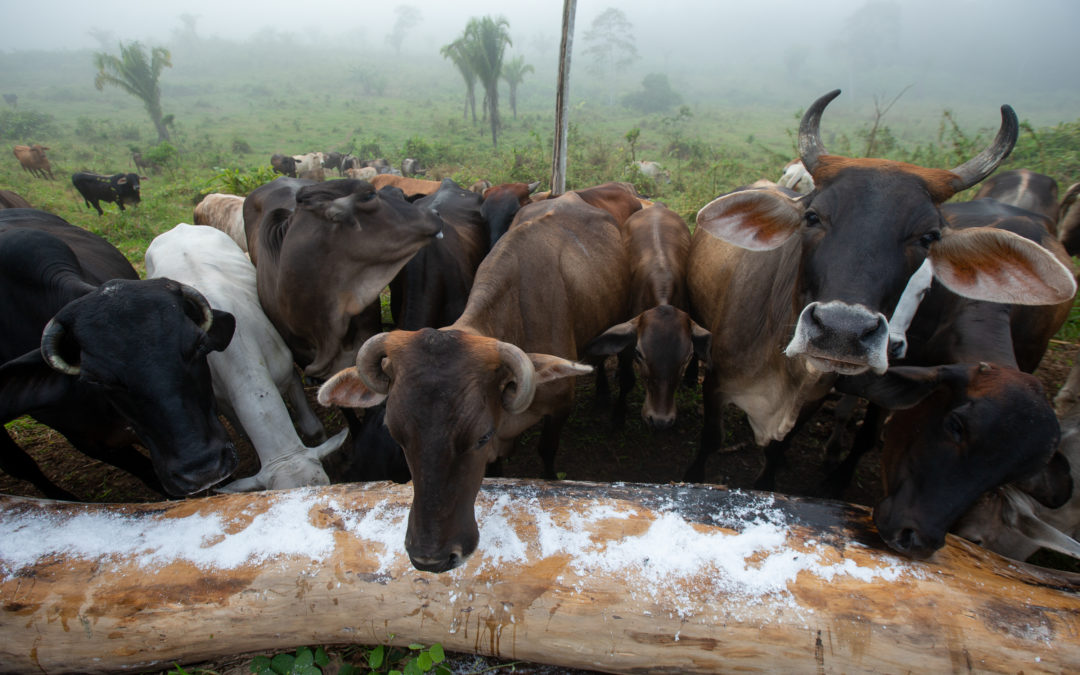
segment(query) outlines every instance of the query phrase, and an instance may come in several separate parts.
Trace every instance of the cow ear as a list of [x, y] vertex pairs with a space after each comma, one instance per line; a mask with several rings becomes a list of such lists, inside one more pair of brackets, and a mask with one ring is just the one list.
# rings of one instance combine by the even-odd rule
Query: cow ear
[[585, 345], [582, 353], [586, 356], [607, 356], [619, 353], [626, 349], [635, 345], [637, 341], [637, 325], [635, 321], [628, 321], [611, 327]]
[[695, 356], [703, 362], [709, 363], [711, 355], [711, 332], [703, 328], [695, 322], [691, 321], [691, 337]]
[[1011, 232], [990, 227], [976, 227], [959, 230], [946, 230], [941, 240], [932, 245], [929, 253], [935, 277], [950, 290], [964, 297], [991, 302], [1028, 305], [1049, 305], [1063, 302], [1075, 296], [1077, 285], [1072, 272], [1052, 253], [1038, 244]]
[[952, 376], [956, 366], [923, 367], [909, 366], [890, 367], [884, 374], [867, 373], [855, 376], [841, 376], [834, 385], [836, 390], [846, 394], [852, 394], [869, 400], [873, 403], [889, 410], [901, 410], [911, 408], [918, 404], [937, 388], [943, 381]]
[[385, 401], [386, 395], [375, 392], [367, 387], [361, 379], [356, 367], [350, 367], [339, 372], [326, 381], [319, 389], [317, 399], [320, 404], [327, 407], [334, 406], [349, 408], [370, 408]]
[[752, 189], [733, 192], [715, 199], [700, 210], [696, 219], [697, 227], [705, 229], [709, 234], [741, 248], [752, 250], [769, 250], [779, 247], [798, 231], [802, 222], [804, 208], [801, 202], [776, 190], [768, 189]]
[[537, 385], [564, 378], [587, 374], [593, 371], [592, 366], [545, 354], [529, 353], [527, 355], [531, 361], [536, 372], [536, 378], [535, 382]]
[[225, 311], [213, 309], [213, 320], [208, 333], [207, 347], [212, 351], [224, 351], [229, 344], [234, 334], [236, 323], [234, 315]]
[[35, 409], [54, 405], [70, 392], [71, 376], [55, 370], [46, 364], [39, 349], [35, 349], [0, 366], [0, 423], [5, 423]]
[[1051, 509], [1058, 509], [1071, 499], [1075, 489], [1072, 478], [1069, 460], [1060, 452], [1055, 452], [1045, 466], [1037, 473], [1022, 480], [1014, 481], [1014, 485], [1044, 506]]

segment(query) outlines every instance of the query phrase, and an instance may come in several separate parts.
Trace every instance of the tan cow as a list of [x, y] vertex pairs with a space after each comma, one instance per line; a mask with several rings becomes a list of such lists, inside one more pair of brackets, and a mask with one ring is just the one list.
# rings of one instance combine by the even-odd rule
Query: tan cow
[[13, 152], [24, 170], [39, 178], [43, 178], [54, 179], [50, 163], [44, 152], [50, 148], [38, 144], [34, 144], [29, 146], [23, 145], [17, 145], [13, 147]]
[[377, 175], [369, 182], [378, 190], [388, 186], [396, 187], [402, 190], [407, 198], [430, 195], [437, 191], [441, 185], [440, 181], [412, 178], [385, 173]]
[[229, 194], [213, 193], [205, 196], [194, 209], [194, 224], [211, 226], [226, 233], [244, 252], [248, 252], [248, 244], [245, 232], [243, 214], [244, 197]]

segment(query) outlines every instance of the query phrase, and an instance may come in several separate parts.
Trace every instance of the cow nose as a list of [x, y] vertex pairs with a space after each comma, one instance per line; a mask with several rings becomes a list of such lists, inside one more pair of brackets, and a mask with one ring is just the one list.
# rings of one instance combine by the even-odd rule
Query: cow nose
[[415, 568], [421, 571], [439, 573], [451, 570], [459, 566], [464, 562], [464, 558], [455, 550], [446, 556], [436, 557], [430, 557], [414, 556], [410, 554], [410, 561]]
[[663, 414], [653, 412], [643, 413], [643, 418], [647, 426], [652, 430], [657, 431], [669, 429], [674, 426], [676, 419], [675, 413]]
[[810, 331], [809, 337], [812, 342], [822, 342], [824, 346], [833, 341], [851, 340], [865, 347], [872, 345], [876, 346], [887, 334], [887, 322], [881, 314], [840, 303], [824, 303], [811, 306], [808, 318]]

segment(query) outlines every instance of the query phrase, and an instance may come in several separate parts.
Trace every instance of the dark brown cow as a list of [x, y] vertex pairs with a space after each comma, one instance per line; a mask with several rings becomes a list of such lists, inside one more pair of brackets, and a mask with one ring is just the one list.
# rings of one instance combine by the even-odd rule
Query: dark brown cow
[[[926, 558], [943, 545], [946, 531], [987, 491], [1008, 482], [1029, 481], [1046, 467], [1058, 444], [1059, 426], [1039, 380], [1030, 374], [1036, 368], [1052, 337], [1068, 316], [1073, 297], [1054, 304], [1040, 306], [994, 303], [962, 297], [934, 282], [907, 332], [908, 354], [882, 376], [866, 375], [837, 381], [837, 389], [863, 396], [882, 408], [896, 410], [884, 427], [882, 470], [885, 495], [873, 512], [879, 532], [890, 548], [917, 558]], [[1056, 275], [1066, 284], [1071, 278], [1064, 249], [1048, 229], [1049, 218], [987, 198], [969, 202], [945, 205], [940, 209], [952, 231], [974, 231], [992, 227], [1036, 243], [1051, 253], [1038, 275], [1049, 278]], [[871, 445], [863, 433], [836, 477], [850, 478], [857, 457]], [[874, 429], [882, 416], [880, 410], [871, 407], [863, 428]]]
[[253, 264], [258, 264], [258, 254], [259, 228], [265, 215], [278, 208], [291, 210], [295, 208], [297, 192], [302, 188], [317, 183], [311, 180], [293, 178], [282, 176], [251, 191], [244, 200], [242, 212], [247, 251]]
[[309, 377], [325, 378], [353, 363], [356, 352], [365, 339], [378, 330], [378, 295], [416, 252], [441, 233], [442, 220], [429, 210], [420, 208], [387, 191], [376, 192], [369, 182], [344, 179], [306, 185], [295, 192], [295, 208], [279, 207], [264, 213], [259, 225], [257, 283], [259, 299], [267, 315]]
[[9, 208], [32, 208], [28, 201], [13, 191], [7, 190], [0, 190], [0, 208], [6, 209]]
[[518, 183], [497, 184], [483, 191], [483, 203], [481, 207], [482, 214], [490, 226], [489, 241], [489, 248], [493, 247], [500, 237], [506, 232], [520, 208], [530, 203], [530, 197], [539, 185], [539, 182], [527, 183]]
[[405, 545], [415, 567], [442, 572], [458, 565], [477, 547], [478, 531], [472, 510], [486, 466], [510, 451], [515, 437], [546, 416], [540, 444], [546, 475], [553, 477], [558, 434], [573, 405], [573, 376], [592, 370], [574, 362], [585, 344], [608, 327], [626, 319], [629, 276], [619, 228], [610, 215], [572, 194], [528, 207], [534, 215], [511, 228], [481, 264], [466, 308], [460, 319], [444, 329], [384, 333], [366, 342], [356, 358], [356, 366], [338, 374], [320, 389], [320, 403], [363, 408], [386, 401], [385, 421], [394, 439], [404, 448], [415, 486]]
[[23, 145], [17, 145], [13, 147], [13, 153], [20, 163], [23, 170], [30, 173], [36, 177], [43, 178], [53, 179], [54, 177], [51, 169], [51, 165], [44, 152], [50, 148], [38, 144], [34, 144], [29, 146]]
[[1080, 183], [1075, 183], [1069, 187], [1059, 206], [1059, 211], [1057, 229], [1059, 238], [1070, 256], [1080, 255], [1080, 203], [1077, 198], [1080, 194]]
[[297, 178], [297, 163], [294, 157], [278, 153], [274, 153], [271, 158], [271, 166], [274, 171], [288, 177]]
[[993, 199], [999, 202], [1015, 206], [1046, 217], [1050, 220], [1050, 232], [1057, 236], [1058, 202], [1058, 184], [1052, 177], [1025, 169], [1016, 169], [997, 173], [983, 182], [973, 199]]
[[620, 397], [615, 409], [616, 424], [620, 423], [625, 414], [626, 396], [634, 385], [634, 361], [640, 367], [645, 385], [645, 398], [641, 414], [648, 426], [654, 429], [670, 428], [676, 421], [675, 391], [693, 357], [708, 360], [710, 334], [694, 322], [686, 312], [689, 306], [685, 282], [685, 273], [691, 239], [690, 232], [682, 218], [660, 203], [632, 214], [625, 222], [623, 237], [631, 272], [631, 313], [635, 318], [608, 329], [585, 349], [589, 355], [606, 356], [619, 353], [620, 379]]
[[601, 185], [574, 191], [587, 203], [607, 211], [615, 218], [621, 227], [630, 216], [642, 210], [642, 204], [634, 193], [632, 186], [628, 189], [627, 184], [616, 182], [610, 182]]
[[819, 131], [821, 113], [839, 90], [819, 98], [803, 116], [798, 139], [802, 162], [812, 174], [816, 189], [804, 197], [792, 197], [776, 188], [740, 190], [718, 198], [700, 210], [691, 247], [688, 277], [693, 317], [713, 334], [710, 365], [704, 384], [705, 416], [700, 451], [686, 474], [689, 480], [703, 480], [706, 459], [722, 439], [721, 410], [729, 402], [745, 410], [758, 443], [766, 446], [766, 466], [755, 485], [770, 489], [788, 436], [804, 411], [817, 407], [839, 374], [884, 373], [888, 365], [889, 318], [912, 274], [929, 258], [936, 278], [960, 295], [992, 301], [1060, 302], [1073, 294], [1073, 279], [1032, 277], [1032, 271], [1048, 264], [1060, 272], [1060, 264], [1045, 249], [1018, 236], [992, 228], [953, 231], [944, 227], [939, 205], [959, 191], [971, 187], [990, 174], [1011, 151], [1019, 128], [1011, 107], [1002, 106], [1002, 125], [991, 147], [952, 171], [924, 168], [905, 163], [874, 159], [854, 159], [826, 154]]

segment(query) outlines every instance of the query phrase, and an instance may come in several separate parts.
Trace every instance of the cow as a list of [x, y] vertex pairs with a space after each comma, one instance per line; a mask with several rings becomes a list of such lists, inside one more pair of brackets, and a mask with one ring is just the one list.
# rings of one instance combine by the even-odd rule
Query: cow
[[[207, 357], [218, 407], [236, 428], [249, 438], [259, 457], [260, 469], [256, 475], [237, 480], [219, 489], [226, 491], [287, 488], [330, 483], [320, 459], [340, 449], [348, 432], [343, 430], [327, 443], [325, 430], [311, 408], [287, 347], [262, 310], [257, 297], [255, 268], [245, 254], [220, 230], [181, 223], [155, 238], [145, 252], [147, 278], [167, 277], [196, 289], [216, 308], [231, 312], [236, 322], [235, 335], [226, 349]], [[307, 440], [322, 444], [317, 447], [306, 447], [290, 418], [290, 407], [295, 415], [300, 434]]]
[[346, 155], [335, 151], [323, 153], [323, 169], [336, 169], [339, 176], [343, 176], [342, 161]]
[[26, 199], [12, 191], [4, 189], [0, 189], [0, 209], [17, 208], [33, 208]]
[[500, 237], [507, 231], [520, 208], [531, 202], [530, 195], [539, 187], [539, 181], [530, 183], [506, 183], [492, 186], [484, 190], [482, 194], [483, 200], [481, 207], [481, 213], [489, 228], [489, 249], [493, 247]]
[[72, 183], [84, 200], [86, 206], [95, 208], [100, 216], [104, 213], [100, 205], [101, 201], [116, 203], [121, 211], [125, 210], [125, 204], [138, 205], [141, 199], [140, 175], [133, 173], [119, 173], [108, 176], [87, 172], [79, 172], [72, 175]]
[[291, 178], [296, 178], [297, 163], [294, 157], [278, 153], [274, 153], [271, 158], [271, 167], [275, 172]]
[[265, 215], [278, 208], [291, 210], [295, 207], [296, 193], [302, 188], [309, 185], [316, 185], [315, 181], [282, 176], [255, 189], [245, 197], [242, 210], [246, 243], [245, 247], [253, 264], [258, 265], [258, 255], [259, 227]]
[[632, 186], [622, 182], [610, 182], [599, 185], [574, 191], [587, 203], [607, 211], [615, 218], [620, 227], [626, 222], [629, 217], [642, 209], [642, 204]]
[[345, 172], [350, 169], [354, 169], [364, 168], [362, 160], [350, 154], [344, 154], [340, 162], [339, 169], [341, 175], [345, 175]]
[[[1068, 317], [1075, 285], [1064, 249], [1048, 229], [1050, 221], [1045, 216], [989, 199], [943, 205], [940, 210], [951, 231], [959, 233], [993, 230], [1011, 233], [1017, 240], [1033, 242], [1049, 253], [1044, 260], [1033, 259], [1034, 275], [1063, 286], [1065, 297], [1041, 306], [984, 301], [963, 297], [934, 282], [906, 332], [908, 352], [884, 374], [838, 379], [836, 388], [868, 399], [872, 402], [863, 429], [875, 430], [882, 416], [879, 408], [893, 411], [883, 428], [882, 471], [885, 495], [874, 508], [874, 520], [884, 541], [893, 549], [916, 558], [926, 558], [943, 545], [945, 533], [982, 494], [1005, 483], [1029, 481], [1046, 468], [1058, 444], [1059, 425], [1039, 381], [1032, 375], [1052, 337]], [[863, 434], [841, 468], [850, 477], [854, 460], [869, 446]], [[1055, 300], [1035, 289], [1025, 303]]]
[[[216, 414], [206, 354], [225, 349], [233, 335], [233, 315], [212, 308], [195, 289], [168, 279], [141, 280], [124, 256], [108, 242], [51, 214], [31, 209], [0, 210], [0, 336], [0, 423], [27, 414], [62, 433], [79, 452], [130, 471], [156, 490], [180, 497], [205, 490], [230, 475], [238, 463], [235, 449]], [[0, 435], [0, 468], [14, 477], [30, 481], [49, 498], [72, 499], [76, 496], [52, 484], [6, 433]], [[137, 441], [149, 450], [149, 459], [131, 445]]]
[[140, 151], [132, 151], [132, 160], [137, 172], [140, 172], [146, 170], [154, 174], [160, 173], [160, 166], [151, 160], [143, 157]]
[[[699, 452], [685, 474], [688, 481], [704, 480], [706, 460], [723, 438], [721, 410], [731, 402], [746, 413], [757, 443], [766, 447], [766, 463], [754, 486], [771, 490], [791, 430], [821, 403], [839, 375], [885, 372], [888, 365], [889, 316], [914, 272], [929, 259], [934, 277], [959, 295], [990, 301], [1063, 301], [1074, 292], [1071, 274], [1066, 285], [1060, 278], [1061, 263], [1038, 244], [990, 227], [956, 231], [944, 227], [939, 206], [955, 193], [978, 184], [1009, 154], [1018, 134], [1018, 122], [1011, 106], [1001, 106], [1002, 124], [990, 148], [950, 171], [873, 158], [856, 159], [827, 154], [820, 137], [820, 118], [826, 106], [841, 93], [837, 89], [814, 101], [801, 120], [798, 137], [801, 161], [812, 174], [816, 190], [801, 197], [774, 187], [743, 189], [719, 197], [699, 210], [687, 268], [692, 317], [712, 333], [710, 363], [704, 382], [704, 421]], [[1031, 270], [1042, 268], [1054, 271], [1047, 287]]]
[[401, 171], [404, 176], [412, 176], [426, 173], [426, 170], [422, 166], [419, 160], [412, 158], [406, 158], [402, 160]]
[[194, 224], [211, 226], [227, 234], [240, 248], [244, 252], [248, 252], [248, 244], [244, 225], [243, 208], [245, 198], [236, 195], [217, 193], [212, 193], [205, 196], [194, 208], [193, 217]]
[[327, 472], [335, 482], [364, 482], [389, 480], [398, 483], [406, 483], [412, 478], [403, 450], [392, 438], [385, 424], [385, 404], [366, 409], [363, 421], [349, 408], [339, 409], [346, 421], [349, 438], [348, 449], [334, 454], [325, 461]]
[[1051, 234], [1057, 235], [1058, 203], [1058, 184], [1052, 177], [1026, 169], [1018, 169], [999, 172], [988, 178], [981, 185], [972, 200], [992, 199], [998, 202], [1018, 207], [1049, 218]]
[[489, 180], [485, 179], [479, 179], [470, 185], [469, 190], [476, 193], [481, 194], [494, 185]]
[[343, 179], [300, 187], [295, 193], [295, 208], [276, 208], [264, 213], [258, 228], [257, 284], [259, 299], [268, 317], [292, 350], [295, 359], [309, 377], [326, 378], [352, 363], [359, 345], [380, 328], [378, 295], [417, 251], [441, 234], [442, 220], [435, 214], [386, 191], [376, 191], [369, 182]]
[[591, 372], [591, 367], [575, 362], [583, 345], [605, 329], [627, 318], [629, 277], [620, 230], [611, 215], [586, 203], [573, 193], [522, 208], [531, 214], [511, 228], [480, 265], [464, 312], [456, 322], [440, 329], [384, 332], [366, 341], [356, 356], [356, 365], [337, 374], [319, 389], [320, 404], [366, 408], [386, 402], [385, 422], [393, 438], [403, 447], [412, 475], [414, 496], [404, 544], [414, 567], [440, 573], [460, 565], [475, 549], [479, 538], [473, 507], [486, 467], [509, 452], [517, 435], [544, 418], [540, 444], [545, 477], [554, 477], [554, 458], [560, 430], [572, 409], [575, 376]]
[[419, 197], [432, 194], [440, 188], [442, 182], [432, 180], [402, 177], [387, 173], [380, 173], [370, 181], [377, 191], [388, 186], [397, 187], [404, 192], [406, 199], [412, 200]]
[[586, 346], [585, 353], [590, 356], [619, 355], [620, 397], [614, 409], [614, 422], [620, 427], [625, 415], [626, 397], [634, 385], [634, 362], [641, 369], [645, 388], [645, 398], [641, 413], [646, 425], [655, 430], [670, 428], [676, 421], [675, 391], [688, 366], [694, 358], [705, 360], [709, 357], [710, 333], [692, 320], [687, 312], [689, 305], [685, 282], [685, 271], [691, 239], [690, 232], [682, 218], [661, 203], [632, 214], [625, 222], [623, 238], [630, 267], [631, 319], [610, 328]]
[[812, 177], [800, 160], [797, 158], [786, 164], [780, 178], [777, 182], [779, 186], [790, 189], [801, 194], [807, 194], [813, 191], [814, 187], [814, 183]]
[[323, 167], [323, 153], [319, 152], [310, 152], [302, 155], [294, 155], [296, 175], [297, 178], [317, 181], [321, 181], [325, 180], [325, 173]]
[[344, 176], [354, 179], [372, 181], [378, 174], [374, 167], [362, 167], [358, 168], [349, 168], [344, 171]]
[[50, 163], [44, 152], [50, 148], [38, 144], [34, 144], [29, 146], [23, 145], [17, 145], [13, 147], [13, 153], [18, 160], [23, 170], [30, 173], [36, 177], [43, 178], [54, 179]]
[[657, 184], [662, 183], [671, 183], [670, 173], [662, 167], [659, 163], [649, 160], [635, 160], [632, 164], [642, 175]]
[[1080, 183], [1075, 183], [1069, 187], [1059, 206], [1058, 221], [1058, 233], [1059, 239], [1065, 247], [1070, 256], [1080, 256], [1080, 206], [1077, 199], [1080, 194]]

